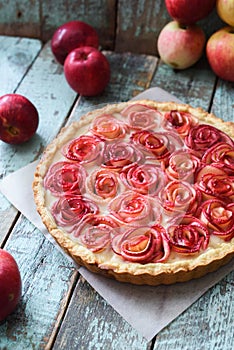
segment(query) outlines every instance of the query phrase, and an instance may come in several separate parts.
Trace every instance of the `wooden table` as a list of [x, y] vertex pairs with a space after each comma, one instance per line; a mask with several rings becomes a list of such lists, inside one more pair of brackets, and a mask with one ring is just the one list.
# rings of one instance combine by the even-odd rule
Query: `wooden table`
[[[148, 342], [139, 334], [107, 304], [73, 267], [71, 263], [19, 212], [0, 194], [0, 245], [12, 253], [19, 265], [23, 284], [22, 300], [16, 311], [0, 326], [0, 350], [58, 349], [143, 350], [189, 349], [190, 350], [213, 349], [232, 350], [234, 343], [234, 323], [233, 319], [234, 309], [234, 272], [230, 273], [155, 337], [152, 342]], [[151, 86], [158, 86], [173, 94], [183, 101], [196, 107], [200, 106], [226, 120], [234, 120], [234, 84], [220, 80], [211, 72], [205, 58], [193, 67], [184, 71], [174, 71], [159, 61], [158, 57], [127, 53], [105, 52], [111, 66], [111, 81], [104, 94], [94, 98], [85, 98], [77, 96], [66, 83], [62, 67], [57, 64], [52, 56], [49, 43], [43, 46], [39, 40], [33, 39], [0, 36], [0, 95], [14, 92], [25, 95], [33, 102], [39, 111], [40, 121], [38, 132], [29, 142], [19, 146], [11, 146], [0, 142], [0, 173], [1, 178], [39, 158], [44, 148], [56, 135], [69, 118], [75, 105], [80, 115], [85, 110], [98, 104], [128, 100]]]

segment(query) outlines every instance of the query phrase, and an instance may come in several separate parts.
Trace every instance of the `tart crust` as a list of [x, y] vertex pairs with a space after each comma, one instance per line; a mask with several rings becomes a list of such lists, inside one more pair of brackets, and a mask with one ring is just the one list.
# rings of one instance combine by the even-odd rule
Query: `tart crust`
[[193, 108], [189, 105], [172, 102], [157, 102], [149, 100], [138, 100], [108, 105], [100, 109], [94, 110], [81, 117], [79, 121], [74, 122], [68, 126], [63, 128], [56, 138], [47, 146], [37, 167], [34, 178], [33, 187], [34, 197], [37, 208], [42, 220], [49, 232], [64, 251], [73, 258], [75, 262], [86, 267], [90, 271], [110, 277], [122, 282], [127, 282], [140, 285], [145, 284], [149, 285], [170, 284], [186, 281], [203, 276], [208, 273], [214, 271], [231, 260], [234, 255], [234, 237], [228, 242], [221, 242], [217, 247], [209, 249], [202, 253], [187, 259], [180, 259], [170, 262], [163, 262], [142, 264], [133, 262], [109, 261], [104, 261], [100, 259], [98, 254], [93, 252], [84, 246], [71, 239], [69, 235], [64, 232], [64, 230], [58, 227], [49, 209], [46, 204], [46, 190], [44, 187], [44, 179], [49, 168], [53, 161], [55, 153], [59, 151], [69, 140], [74, 139], [78, 131], [84, 126], [91, 123], [95, 117], [102, 114], [120, 112], [128, 106], [135, 104], [142, 104], [159, 110], [163, 112], [174, 110], [190, 113], [198, 119], [199, 124], [203, 123], [214, 126], [234, 139], [234, 123], [230, 122], [225, 122], [214, 115], [206, 112], [200, 108]]

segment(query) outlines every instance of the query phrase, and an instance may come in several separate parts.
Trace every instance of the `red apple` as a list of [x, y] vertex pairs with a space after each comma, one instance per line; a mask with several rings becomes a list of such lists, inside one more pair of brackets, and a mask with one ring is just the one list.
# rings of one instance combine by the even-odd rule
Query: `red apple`
[[166, 7], [168, 11], [168, 12], [173, 19], [176, 20], [182, 24], [187, 24], [185, 25], [193, 24], [199, 20], [206, 17], [212, 10], [214, 8], [216, 0], [165, 0]]
[[21, 95], [17, 94], [7, 94], [0, 97], [0, 139], [5, 142], [11, 144], [19, 144], [27, 141], [34, 135], [36, 131], [38, 126], [39, 120], [38, 112], [35, 106], [25, 97]]
[[172, 21], [167, 24], [161, 31], [159, 35], [157, 45], [159, 54], [162, 60], [168, 65], [176, 69], [184, 69], [189, 67], [196, 63], [200, 58], [203, 52], [203, 49], [205, 45], [205, 35], [202, 29], [196, 25], [184, 26], [180, 24], [176, 21]]
[[84, 46], [90, 46], [98, 48], [99, 44], [99, 39], [98, 35], [96, 31], [93, 27], [86, 23], [81, 21], [71, 21], [64, 24], [57, 29], [54, 34], [51, 41], [51, 48], [54, 55], [58, 62], [63, 65], [65, 60], [67, 56], [73, 49]]
[[37, 129], [39, 121], [38, 111], [34, 105], [25, 97], [21, 95], [17, 94], [7, 94], [0, 97], [0, 140], [10, 144], [19, 144], [29, 140], [35, 133]]
[[229, 81], [234, 82], [234, 28], [230, 27], [231, 26], [226, 26], [216, 32], [208, 39], [206, 47], [206, 52], [209, 63], [212, 69], [218, 77]]
[[8, 315], [14, 311], [16, 307], [20, 300], [22, 287], [21, 280], [20, 272], [17, 264], [15, 260], [11, 254], [5, 250], [0, 249], [0, 321], [3, 321]]
[[104, 89], [108, 83], [110, 79], [110, 66], [108, 61], [104, 54], [95, 48], [91, 47], [82, 47], [74, 50], [68, 55], [65, 61], [64, 66], [64, 73], [67, 81], [70, 86], [75, 91], [81, 95], [86, 96], [94, 96], [100, 94]]
[[217, 12], [220, 18], [226, 23], [230, 26], [233, 26], [234, 28], [234, 0], [217, 0], [216, 5]]

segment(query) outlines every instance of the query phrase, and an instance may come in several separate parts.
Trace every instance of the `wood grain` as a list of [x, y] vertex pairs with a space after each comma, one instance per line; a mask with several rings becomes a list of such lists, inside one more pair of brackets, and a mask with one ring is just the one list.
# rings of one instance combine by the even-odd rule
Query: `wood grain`
[[154, 345], [154, 350], [167, 350], [171, 349], [182, 350], [198, 350], [202, 349], [207, 350], [218, 350], [223, 349], [228, 350], [232, 350], [234, 345], [234, 331], [233, 327], [234, 321], [233, 317], [234, 309], [234, 302], [233, 298], [234, 292], [234, 272], [232, 272], [218, 284], [210, 290], [168, 326], [156, 337], [156, 341]]
[[219, 80], [215, 91], [211, 110], [216, 115], [224, 120], [234, 122], [234, 84], [226, 81], [220, 80]]
[[[36, 107], [39, 113], [39, 126], [36, 135], [30, 140], [24, 144], [13, 146], [0, 142], [0, 149], [1, 155], [0, 166], [1, 171], [0, 176], [2, 177], [24, 166], [38, 158], [45, 146], [53, 139], [60, 129], [70, 109], [76, 98], [76, 93], [70, 89], [65, 80], [62, 68], [54, 61], [49, 44], [45, 46], [24, 79], [25, 70], [29, 69], [32, 62], [27, 58], [32, 56], [32, 50], [34, 50], [33, 60], [38, 54], [38, 40], [35, 41], [34, 46], [31, 43], [31, 54], [30, 47], [27, 40], [21, 40], [17, 39], [24, 47], [19, 47], [19, 51], [11, 45], [12, 39], [9, 37], [8, 46], [12, 46], [12, 54], [10, 55], [8, 48], [8, 57], [11, 57], [11, 61], [16, 60], [16, 52], [28, 51], [28, 55], [22, 56], [22, 65], [15, 65], [8, 63], [10, 68], [8, 70], [15, 69], [14, 80], [12, 78], [10, 82], [6, 81], [2, 86], [6, 83], [6, 88], [10, 86], [15, 86], [15, 91], [27, 97]], [[15, 218], [15, 211], [2, 195], [0, 197], [0, 212], [3, 218], [1, 224], [0, 237], [0, 241], [4, 240]], [[1, 57], [5, 57], [5, 51], [2, 51]], [[26, 61], [24, 66], [23, 61]]]
[[24, 0], [22, 1], [10, 0], [7, 2], [4, 0], [0, 0], [0, 34], [5, 35], [38, 38], [45, 42], [49, 40], [52, 36], [57, 27], [66, 22], [73, 20], [80, 20], [88, 23], [96, 29], [99, 35], [101, 46], [107, 49], [113, 49], [114, 47], [116, 20], [116, 4], [117, 0], [103, 0], [99, 1], [91, 0], [71, 0], [67, 1], [61, 0], [57, 0], [56, 3], [52, 1], [36, 0], [28, 2]]
[[52, 36], [56, 28], [67, 21], [76, 20], [84, 21], [92, 26], [97, 30], [100, 40], [100, 44], [107, 49], [113, 49], [115, 33], [116, 12], [116, 0], [109, 0], [107, 1], [103, 0], [99, 1], [89, 0], [71, 0], [69, 1], [59, 0], [55, 2], [57, 3], [45, 1], [41, 1], [42, 22], [41, 33], [41, 37], [43, 41], [49, 40]]
[[31, 65], [33, 61], [38, 54], [43, 44], [38, 40], [31, 40], [26, 38], [12, 37], [0, 36], [0, 95], [3, 95], [9, 93], [13, 93]]
[[[134, 53], [138, 53], [158, 55], [157, 48], [157, 38], [161, 30], [165, 24], [172, 20], [167, 11], [164, 0], [137, 0], [124, 1], [122, 0], [57, 0], [56, 3], [52, 1], [36, 0], [28, 2], [24, 0], [19, 2], [15, 0], [0, 0], [0, 34], [39, 38], [45, 42], [51, 38], [56, 28], [62, 24], [71, 20], [79, 20], [87, 22], [95, 28], [99, 34], [101, 47], [107, 50], [115, 50], [121, 52], [129, 51]], [[215, 10], [211, 14], [197, 24], [205, 31], [207, 38], [216, 30], [225, 25], [220, 19]]]
[[34, 226], [21, 216], [21, 219], [13, 231], [5, 247], [15, 258], [19, 267], [23, 284], [22, 296], [20, 304], [14, 313], [8, 317], [5, 323], [0, 326], [0, 349], [18, 350], [41, 349], [45, 347], [53, 330], [60, 318], [59, 313], [63, 314], [70, 291], [72, 285], [77, 277], [77, 273], [73, 266]]
[[162, 88], [174, 95], [178, 98], [185, 103], [188, 103], [194, 107], [201, 107], [207, 110], [209, 109], [215, 87], [216, 78], [209, 68], [205, 59], [203, 59], [196, 64], [192, 67], [186, 70], [173, 70], [172, 68], [161, 62], [158, 67], [157, 71], [152, 81], [151, 86], [157, 86]]
[[[12, 314], [0, 328], [0, 349], [28, 349], [43, 348], [53, 336], [54, 332], [59, 325], [60, 319], [63, 315], [70, 292], [78, 274], [67, 259], [37, 230], [23, 217], [15, 223], [15, 212], [9, 203], [2, 198], [1, 207], [4, 211], [5, 219], [1, 224], [1, 232], [5, 238], [12, 225], [15, 224], [13, 229], [4, 247], [12, 253], [18, 263], [23, 281], [23, 291], [22, 300], [16, 313]], [[65, 81], [62, 69], [53, 59], [49, 44], [43, 48], [37, 58], [38, 53], [35, 49], [35, 62], [29, 69], [26, 76], [18, 80], [16, 92], [27, 96], [35, 105], [39, 112], [40, 122], [38, 131], [31, 141], [19, 146], [12, 147], [6, 144], [0, 143], [2, 154], [0, 163], [5, 175], [29, 163], [39, 156], [48, 142], [53, 139], [64, 122], [77, 95], [70, 88]]]
[[[25, 38], [13, 37], [0, 36], [0, 95], [11, 93], [15, 91], [40, 51], [42, 45], [39, 40], [33, 40]], [[0, 245], [2, 244], [17, 212], [0, 193], [0, 212], [1, 220], [0, 241]], [[12, 171], [12, 170], [9, 164], [9, 149], [15, 154], [15, 147], [6, 144], [0, 141], [0, 179]], [[12, 165], [17, 168], [17, 163]]]
[[134, 0], [127, 1], [119, 0], [118, 3], [118, 25], [116, 34], [116, 44], [115, 49], [120, 52], [124, 52], [128, 51], [137, 53], [152, 54], [157, 54], [157, 38], [159, 33], [164, 26], [170, 19], [165, 7], [165, 2], [162, 0], [157, 1], [151, 0], [134, 1]]
[[[66, 349], [73, 350], [77, 349], [82, 350], [93, 349], [100, 350], [105, 349], [138, 350], [150, 350], [150, 344], [135, 331], [132, 328], [116, 311], [103, 300], [83, 278], [80, 278], [72, 297], [69, 309], [65, 316], [62, 328], [57, 337], [54, 345], [54, 349]], [[77, 322], [78, 316], [81, 321]]]
[[27, 37], [36, 38], [40, 38], [41, 34], [40, 13], [40, 0], [29, 1], [25, 0], [18, 1], [14, 0], [4, 1], [6, 0], [0, 0], [0, 34], [15, 36]]

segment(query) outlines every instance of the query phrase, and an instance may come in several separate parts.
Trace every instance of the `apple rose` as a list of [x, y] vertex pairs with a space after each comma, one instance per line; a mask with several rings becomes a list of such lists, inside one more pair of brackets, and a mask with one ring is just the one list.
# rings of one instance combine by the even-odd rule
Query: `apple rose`
[[208, 165], [201, 168], [197, 175], [195, 187], [199, 189], [202, 195], [203, 200], [211, 199], [215, 197], [221, 200], [227, 201], [229, 202], [234, 200], [234, 176], [228, 176], [228, 174], [214, 165]]
[[128, 129], [128, 125], [123, 122], [112, 116], [113, 115], [106, 115], [100, 116], [96, 118], [95, 119], [92, 124], [91, 127], [90, 131], [95, 135], [100, 137], [101, 139], [106, 140], [114, 140], [122, 138], [124, 138]]
[[207, 164], [212, 164], [222, 169], [229, 174], [232, 175], [234, 174], [234, 146], [224, 142], [223, 142], [216, 144], [205, 152], [202, 158], [202, 162], [206, 163]]
[[75, 163], [68, 162], [64, 161], [60, 161], [52, 165], [49, 169], [44, 179], [44, 184], [45, 188], [49, 190], [54, 196], [62, 196], [65, 194], [77, 194], [77, 195], [81, 194], [84, 188], [85, 180], [87, 175], [85, 170], [82, 165]]
[[206, 227], [200, 220], [195, 217], [188, 215], [183, 216], [176, 219], [180, 224], [173, 224], [167, 228], [167, 232], [169, 236], [171, 249], [178, 253], [185, 254], [189, 254], [198, 252], [202, 249], [205, 250], [209, 243], [210, 235]]
[[102, 167], [112, 169], [117, 171], [121, 170], [124, 166], [135, 162], [140, 163], [144, 162], [144, 157], [140, 150], [137, 149], [132, 145], [126, 142], [119, 141], [115, 142], [116, 143], [106, 145], [106, 147], [103, 156], [103, 162]]
[[143, 194], [156, 195], [161, 189], [165, 183], [164, 175], [160, 168], [159, 168], [154, 164], [145, 164], [139, 165], [135, 163], [124, 167], [120, 173], [120, 178], [125, 186], [129, 189], [137, 192]]
[[156, 225], [152, 227], [146, 226], [142, 226], [127, 230], [123, 235], [122, 233], [118, 235], [113, 237], [112, 242], [112, 248], [116, 254], [120, 255], [123, 259], [131, 262], [142, 263], [140, 264], [150, 263], [165, 262], [168, 258], [170, 253], [170, 249], [167, 236], [164, 228], [160, 225]]
[[164, 127], [169, 130], [173, 129], [176, 132], [183, 138], [188, 134], [190, 129], [198, 123], [197, 118], [191, 115], [191, 113], [181, 111], [173, 110], [166, 113], [165, 112], [164, 119]]
[[123, 116], [128, 118], [128, 122], [129, 126], [133, 129], [143, 129], [145, 130], [154, 128], [158, 128], [161, 126], [162, 122], [162, 114], [158, 111], [142, 104], [135, 104], [129, 106], [124, 109], [121, 113]]
[[89, 135], [81, 135], [81, 136], [73, 140], [66, 145], [63, 149], [63, 153], [65, 157], [73, 161], [76, 161], [82, 164], [83, 163], [91, 163], [95, 161], [97, 163], [101, 162], [102, 151], [103, 151], [104, 146], [104, 142], [99, 138], [95, 136]]
[[119, 227], [115, 220], [109, 216], [95, 215], [87, 215], [81, 223], [77, 228], [77, 229], [74, 233], [74, 237], [78, 237], [82, 244], [92, 251], [97, 253], [102, 251], [107, 248], [110, 244], [111, 238], [119, 233]]
[[82, 196], [66, 196], [61, 198], [53, 204], [51, 210], [52, 214], [57, 224], [61, 226], [73, 226], [79, 222], [84, 216], [90, 213], [93, 214], [98, 214], [99, 210], [98, 206], [91, 200]]
[[220, 130], [219, 130], [213, 126], [209, 125], [201, 124], [199, 125], [191, 128], [188, 135], [185, 138], [185, 142], [188, 147], [194, 151], [198, 153], [198, 155], [202, 156], [207, 149], [220, 142], [225, 142], [233, 146], [234, 144], [230, 137]]
[[135, 145], [147, 155], [149, 159], [154, 158], [152, 159], [163, 160], [167, 159], [170, 155], [175, 149], [176, 145], [181, 145], [181, 141], [177, 135], [173, 133], [169, 133], [157, 132], [158, 133], [148, 131], [146, 130], [142, 130], [132, 134], [131, 139]]
[[108, 208], [111, 214], [119, 221], [126, 224], [136, 226], [145, 224], [150, 222], [154, 222], [159, 223], [161, 219], [161, 208], [157, 200], [157, 199], [139, 194], [139, 193], [131, 191], [126, 192], [122, 193], [112, 200], [109, 204]]
[[210, 231], [210, 233], [218, 236], [226, 241], [231, 240], [234, 236], [234, 203], [227, 204], [220, 200], [216, 199], [212, 199], [204, 202], [200, 210], [201, 214], [200, 215], [201, 220], [206, 224]]
[[100, 169], [102, 170], [97, 170], [92, 173], [88, 179], [87, 177], [87, 187], [90, 193], [99, 196], [104, 199], [108, 198], [112, 198], [116, 196], [118, 189], [118, 178], [117, 174], [113, 171], [111, 171], [108, 169]]
[[159, 193], [159, 199], [162, 206], [168, 215], [189, 214], [194, 213], [197, 209], [200, 203], [200, 193], [196, 190], [194, 186], [186, 182], [174, 180], [168, 183], [165, 188], [162, 189]]
[[186, 181], [190, 183], [194, 182], [194, 177], [196, 172], [200, 165], [200, 159], [193, 154], [193, 153], [188, 150], [178, 150], [174, 152], [173, 152], [170, 157], [168, 162], [167, 165], [163, 164], [164, 168], [164, 170], [169, 179], [172, 180]]

